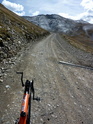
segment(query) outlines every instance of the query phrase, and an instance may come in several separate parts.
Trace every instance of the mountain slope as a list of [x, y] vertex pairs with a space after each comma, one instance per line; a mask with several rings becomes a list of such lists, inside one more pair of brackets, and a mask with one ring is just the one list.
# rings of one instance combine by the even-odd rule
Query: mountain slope
[[63, 34], [63, 36], [69, 43], [70, 41], [70, 44], [74, 45], [74, 46], [79, 48], [85, 51], [93, 53], [93, 25], [91, 24], [80, 24], [81, 28], [81, 30], [79, 30], [76, 32], [77, 34], [70, 36], [72, 35]]
[[72, 44], [76, 46], [77, 47], [82, 48], [80, 49], [86, 50], [90, 52], [93, 52], [93, 24], [88, 23], [84, 21], [78, 20], [79, 21], [70, 20], [72, 19], [67, 19], [55, 14], [51, 14], [53, 15], [40, 15], [32, 17], [26, 16], [22, 17], [33, 23], [51, 32], [61, 33], [64, 37], [66, 39]]
[[63, 32], [67, 33], [67, 32], [72, 30], [72, 28], [74, 28], [76, 24], [76, 22], [69, 19], [67, 19], [55, 14], [51, 14], [53, 15], [40, 15], [32, 17], [26, 16], [24, 16], [22, 17], [33, 23], [43, 28], [44, 29], [45, 29], [52, 32]]
[[[54, 14], [50, 15], [40, 15], [31, 17], [27, 16], [24, 16], [22, 17], [29, 21], [43, 28], [44, 29], [45, 29], [51, 32], [63, 33], [71, 35], [77, 35], [77, 32], [79, 36], [79, 31], [85, 32], [87, 31], [87, 30], [85, 31], [85, 26], [88, 26], [88, 29], [89, 31], [89, 26], [90, 28], [91, 29], [92, 29], [91, 27], [92, 26], [93, 27], [93, 25], [88, 23], [84, 21], [77, 21], [65, 18], [61, 16]], [[90, 26], [89, 25], [91, 25], [91, 26]]]
[[33, 41], [41, 36], [43, 36], [49, 33], [45, 30], [39, 27], [24, 19], [20, 17], [4, 7], [1, 3], [0, 6], [0, 61], [5, 58], [11, 57], [12, 56], [17, 53], [17, 52], [21, 47], [23, 45], [27, 43], [28, 42]]

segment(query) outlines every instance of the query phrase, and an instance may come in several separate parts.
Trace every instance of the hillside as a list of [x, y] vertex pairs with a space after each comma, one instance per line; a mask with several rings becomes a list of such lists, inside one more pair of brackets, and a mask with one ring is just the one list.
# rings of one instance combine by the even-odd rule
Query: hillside
[[40, 15], [32, 17], [26, 16], [22, 17], [33, 23], [43, 28], [44, 29], [48, 30], [48, 31], [62, 34], [63, 37], [73, 45], [74, 45], [74, 46], [87, 51], [89, 52], [93, 52], [93, 24], [90, 24], [84, 21], [80, 20], [77, 21], [65, 18], [55, 14], [51, 14], [53, 15]]
[[28, 42], [32, 42], [41, 37], [44, 36], [49, 33], [45, 30], [39, 27], [24, 19], [15, 14], [6, 8], [1, 4], [0, 5], [0, 61], [1, 61], [6, 58], [8, 58], [15, 55], [20, 49], [22, 45], [26, 45]]
[[[75, 46], [76, 47], [88, 52], [93, 53], [93, 24], [81, 24], [80, 22], [79, 27], [81, 27], [79, 31], [78, 29], [75, 35], [62, 34], [62, 35], [70, 44]], [[77, 26], [76, 28], [78, 28]]]

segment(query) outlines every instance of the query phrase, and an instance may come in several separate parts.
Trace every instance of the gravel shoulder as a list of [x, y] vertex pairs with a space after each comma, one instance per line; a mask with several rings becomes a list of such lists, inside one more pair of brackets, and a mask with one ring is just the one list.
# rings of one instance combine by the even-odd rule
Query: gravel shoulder
[[58, 34], [51, 34], [46, 38], [37, 43], [33, 43], [33, 45], [30, 45], [20, 52], [16, 59], [15, 65], [14, 63], [12, 67], [12, 68], [7, 71], [5, 76], [4, 74], [3, 77], [3, 83], [0, 83], [0, 98], [1, 96], [0, 105], [0, 112], [1, 116], [0, 123], [3, 124], [13, 124], [14, 122], [19, 116], [21, 101], [23, 93], [23, 89], [22, 89], [20, 80], [20, 76], [16, 74], [16, 71], [23, 71], [24, 73], [24, 81], [27, 79], [31, 80], [34, 79], [34, 84], [36, 96], [40, 97], [40, 102], [34, 101], [32, 101], [32, 107], [31, 120], [32, 124], [92, 124], [93, 122], [93, 71], [91, 70], [81, 68], [77, 67], [73, 67], [60, 64], [59, 65], [59, 61], [63, 61], [68, 62], [75, 64], [79, 64], [83, 65], [92, 66], [93, 68], [93, 55], [80, 50], [72, 46], [67, 42]]

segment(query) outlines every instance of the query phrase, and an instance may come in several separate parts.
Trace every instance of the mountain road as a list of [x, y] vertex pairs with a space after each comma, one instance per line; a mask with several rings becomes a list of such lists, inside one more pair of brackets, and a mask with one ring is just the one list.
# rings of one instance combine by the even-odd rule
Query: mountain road
[[[10, 70], [7, 74], [7, 75], [4, 79], [5, 84], [2, 87], [1, 91], [5, 91], [0, 93], [1, 97], [0, 109], [2, 109], [0, 123], [3, 124], [13, 124], [15, 120], [19, 117], [21, 103], [23, 92], [23, 90], [21, 86], [20, 75], [16, 75], [16, 71], [23, 71], [24, 73], [24, 82], [26, 79], [30, 80], [34, 79], [35, 95], [39, 97], [40, 97], [40, 101], [33, 101], [32, 99], [31, 112], [31, 123], [34, 124], [93, 124], [93, 70], [90, 70], [86, 68], [83, 68], [77, 67], [61, 64], [58, 62], [62, 61], [74, 64], [85, 66], [89, 66], [93, 67], [93, 56], [91, 53], [87, 53], [75, 47], [70, 45], [61, 35], [54, 33], [39, 41], [29, 45], [24, 49], [26, 50], [22, 50], [17, 58], [17, 62], [16, 63]], [[5, 88], [6, 84], [7, 85], [11, 86], [7, 89]]]

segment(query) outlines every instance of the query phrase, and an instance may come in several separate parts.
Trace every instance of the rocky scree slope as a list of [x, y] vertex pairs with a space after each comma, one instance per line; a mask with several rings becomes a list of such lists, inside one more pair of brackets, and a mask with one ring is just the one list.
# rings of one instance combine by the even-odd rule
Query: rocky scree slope
[[62, 32], [67, 34], [74, 35], [78, 32], [76, 31], [82, 30], [84, 31], [83, 27], [86, 25], [88, 26], [91, 25], [93, 29], [93, 25], [86, 22], [82, 20], [75, 21], [75, 20], [68, 19], [58, 15], [54, 14], [50, 15], [40, 15], [31, 17], [29, 16], [24, 16], [22, 17], [29, 21], [43, 28], [44, 29], [45, 29], [51, 32]]
[[66, 39], [71, 43], [77, 47], [82, 48], [80, 49], [86, 50], [90, 52], [93, 52], [93, 24], [91, 24], [81, 20], [77, 20], [77, 21], [65, 18], [55, 14], [51, 14], [53, 15], [40, 15], [31, 17], [27, 16], [22, 17], [29, 21], [51, 32], [61, 33], [64, 37]]
[[9, 58], [15, 55], [19, 51], [22, 46], [27, 44], [28, 42], [32, 42], [39, 38], [48, 34], [49, 34], [49, 32], [39, 27], [24, 19], [12, 12], [6, 8], [1, 4], [0, 5], [0, 61], [3, 61], [1, 60]]
[[73, 28], [75, 28], [76, 22], [69, 19], [67, 19], [55, 14], [51, 14], [53, 15], [41, 15], [30, 17], [28, 16], [24, 16], [22, 17], [33, 23], [43, 28], [44, 29], [45, 29], [51, 32], [59, 32], [70, 33], [68, 32], [72, 31]]

